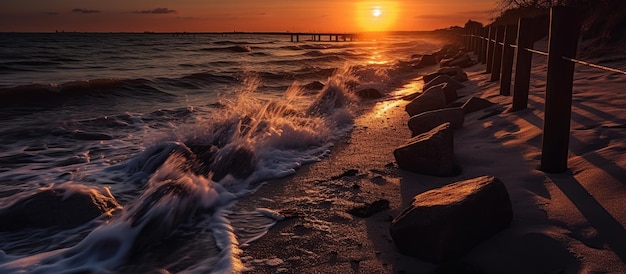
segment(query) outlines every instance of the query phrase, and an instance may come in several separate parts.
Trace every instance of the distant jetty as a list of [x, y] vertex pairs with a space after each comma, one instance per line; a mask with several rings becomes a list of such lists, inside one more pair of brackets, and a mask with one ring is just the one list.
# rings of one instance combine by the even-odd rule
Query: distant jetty
[[182, 32], [176, 32], [171, 34], [176, 37], [179, 36], [191, 36], [199, 34], [213, 34], [225, 36], [230, 35], [273, 35], [290, 36], [290, 40], [293, 42], [299, 42], [301, 37], [310, 37], [310, 41], [353, 41], [359, 38], [360, 33], [351, 33], [343, 32], [345, 33], [333, 32], [267, 32], [210, 32], [204, 33]]

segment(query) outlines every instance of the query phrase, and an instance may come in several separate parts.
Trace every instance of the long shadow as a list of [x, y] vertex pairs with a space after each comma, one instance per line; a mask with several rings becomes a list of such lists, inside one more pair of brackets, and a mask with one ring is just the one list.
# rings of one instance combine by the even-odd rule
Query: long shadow
[[583, 215], [598, 232], [598, 236], [611, 248], [624, 264], [626, 264], [626, 231], [620, 222], [614, 218], [611, 214], [604, 209], [602, 205], [589, 194], [586, 190], [574, 177], [570, 172], [559, 174], [545, 174], [550, 178], [578, 209]]

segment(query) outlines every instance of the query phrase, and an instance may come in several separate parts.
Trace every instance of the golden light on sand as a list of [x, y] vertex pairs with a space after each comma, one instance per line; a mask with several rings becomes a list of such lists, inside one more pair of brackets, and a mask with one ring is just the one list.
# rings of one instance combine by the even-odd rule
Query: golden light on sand
[[379, 2], [357, 2], [355, 5], [356, 14], [355, 19], [358, 27], [360, 31], [371, 32], [376, 32], [392, 30], [394, 29], [399, 11], [398, 5], [396, 2], [388, 1], [381, 1]]

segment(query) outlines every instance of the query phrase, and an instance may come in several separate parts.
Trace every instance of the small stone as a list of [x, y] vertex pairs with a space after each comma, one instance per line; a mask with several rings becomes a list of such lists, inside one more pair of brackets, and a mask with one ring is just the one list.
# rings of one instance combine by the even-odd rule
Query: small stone
[[268, 266], [272, 266], [274, 267], [282, 264], [285, 262], [282, 259], [278, 258], [271, 258], [273, 259], [268, 259], [267, 258], [266, 263]]

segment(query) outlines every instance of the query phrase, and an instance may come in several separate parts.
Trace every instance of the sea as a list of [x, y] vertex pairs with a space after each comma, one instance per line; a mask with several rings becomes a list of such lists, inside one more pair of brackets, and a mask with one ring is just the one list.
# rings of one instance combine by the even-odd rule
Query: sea
[[255, 190], [272, 183], [272, 179], [293, 175], [303, 165], [324, 160], [332, 152], [334, 143], [351, 133], [355, 117], [362, 114], [362, 99], [355, 95], [359, 90], [377, 89], [387, 101], [400, 86], [417, 78], [423, 72], [415, 67], [421, 55], [438, 51], [446, 40], [426, 33], [406, 32], [363, 36], [353, 41], [330, 41], [329, 37], [299, 36], [299, 42], [292, 42], [289, 35], [236, 33], [0, 33], [0, 273], [236, 273], [246, 269], [239, 258], [246, 247], [284, 217], [275, 209], [236, 210], [237, 200], [243, 197], [254, 198]]

